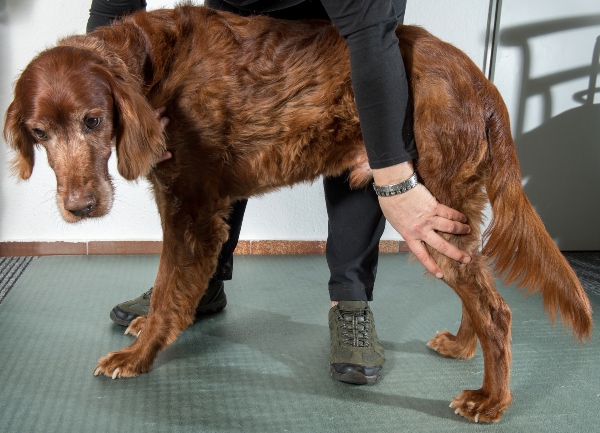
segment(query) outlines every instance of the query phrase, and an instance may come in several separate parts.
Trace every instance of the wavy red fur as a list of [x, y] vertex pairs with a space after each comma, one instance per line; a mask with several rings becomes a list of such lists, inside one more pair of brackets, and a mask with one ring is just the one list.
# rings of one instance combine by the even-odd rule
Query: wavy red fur
[[[87, 35], [67, 38], [32, 60], [15, 86], [15, 98], [7, 111], [4, 136], [16, 153], [13, 164], [16, 174], [25, 180], [32, 173], [36, 141], [44, 147], [57, 179], [57, 203], [65, 220], [72, 222], [105, 215], [112, 205], [112, 184], [106, 167], [112, 146], [116, 147], [119, 172], [129, 180], [145, 175], [152, 184], [163, 227], [163, 247], [148, 317], [137, 318], [126, 331], [139, 337], [131, 346], [100, 359], [95, 373], [115, 377], [134, 376], [149, 370], [158, 351], [166, 348], [193, 320], [194, 309], [216, 267], [218, 253], [229, 232], [224, 220], [233, 201], [325, 175], [348, 174], [354, 187], [368, 184], [371, 176], [353, 98], [347, 47], [330, 23], [279, 21], [264, 17], [245, 18], [190, 5], [173, 9], [141, 13]], [[444, 270], [445, 280], [463, 302], [463, 317], [456, 336], [447, 331], [438, 334], [427, 344], [443, 355], [458, 358], [473, 357], [479, 339], [484, 357], [484, 375], [481, 389], [464, 391], [450, 404], [462, 415], [477, 421], [498, 421], [510, 403], [510, 310], [495, 288], [488, 260], [507, 280], [541, 293], [551, 319], [558, 311], [579, 339], [591, 335], [591, 311], [587, 297], [524, 195], [506, 110], [499, 93], [465, 54], [417, 27], [400, 26], [397, 32], [410, 81], [419, 176], [439, 201], [466, 214], [473, 231], [466, 236], [445, 236], [474, 258], [468, 265], [455, 262], [430, 249], [431, 254]], [[488, 195], [494, 217], [481, 252], [481, 224]], [[164, 134], [152, 109], [163, 106], [170, 121]], [[166, 147], [174, 157], [154, 165]], [[91, 131], [83, 126], [88, 119], [102, 119]], [[34, 136], [41, 129], [46, 135], [42, 140]]]

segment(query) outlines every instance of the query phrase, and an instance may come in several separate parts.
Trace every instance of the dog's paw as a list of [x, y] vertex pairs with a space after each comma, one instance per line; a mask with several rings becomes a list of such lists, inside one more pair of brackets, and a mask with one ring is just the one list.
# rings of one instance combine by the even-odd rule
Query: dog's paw
[[508, 408], [512, 399], [510, 393], [504, 398], [492, 398], [481, 390], [465, 390], [459, 396], [454, 398], [450, 404], [451, 408], [455, 409], [455, 413], [476, 422], [495, 422], [499, 421], [503, 414]]
[[151, 367], [151, 363], [146, 362], [138, 356], [136, 352], [128, 348], [126, 348], [120, 351], [112, 352], [105, 356], [99, 359], [97, 366], [94, 371], [94, 376], [104, 375], [113, 379], [128, 377], [135, 377], [150, 370]]
[[459, 359], [470, 359], [475, 355], [477, 344], [477, 340], [470, 341], [466, 343], [462, 343], [452, 334], [446, 330], [442, 332], [436, 332], [436, 336], [431, 339], [427, 344], [427, 346], [444, 356]]
[[134, 336], [135, 337], [139, 337], [145, 325], [146, 321], [147, 318], [144, 316], [140, 316], [133, 320], [125, 331], [125, 334], [129, 334]]

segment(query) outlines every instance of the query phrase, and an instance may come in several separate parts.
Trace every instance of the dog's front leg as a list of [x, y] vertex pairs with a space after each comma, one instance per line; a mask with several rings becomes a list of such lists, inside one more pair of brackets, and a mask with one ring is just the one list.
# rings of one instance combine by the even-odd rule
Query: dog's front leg
[[94, 373], [96, 375], [105, 375], [113, 378], [130, 377], [149, 371], [158, 352], [174, 341], [182, 330], [193, 323], [197, 304], [206, 290], [209, 279], [214, 273], [222, 244], [227, 238], [228, 228], [223, 219], [229, 204], [220, 205], [220, 213], [212, 206], [210, 211], [202, 212], [203, 216], [196, 218], [178, 216], [177, 221], [188, 221], [183, 225], [169, 222], [169, 216], [167, 216], [159, 270], [153, 290], [148, 317], [138, 317], [125, 332], [138, 336], [136, 341], [131, 345], [117, 352], [112, 352], [100, 359]]
[[110, 353], [100, 359], [94, 372], [95, 375], [103, 374], [112, 378], [133, 377], [150, 370], [154, 360], [159, 351], [175, 340], [177, 336], [192, 321], [187, 316], [186, 307], [183, 312], [180, 303], [173, 303], [173, 299], [177, 293], [179, 271], [164, 251], [162, 251], [158, 274], [153, 287], [150, 309], [147, 317], [139, 317], [129, 326], [125, 332], [138, 337], [134, 343], [124, 349]]

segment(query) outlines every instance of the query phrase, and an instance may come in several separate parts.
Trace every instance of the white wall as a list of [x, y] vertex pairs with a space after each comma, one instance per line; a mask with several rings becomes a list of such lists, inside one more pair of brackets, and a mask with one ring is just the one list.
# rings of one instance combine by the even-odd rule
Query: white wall
[[[600, 219], [600, 119], [600, 70], [599, 59], [592, 60], [594, 47], [600, 48], [600, 2], [596, 0], [549, 1], [545, 0], [503, 0], [500, 24], [500, 33], [494, 81], [503, 95], [511, 116], [511, 122], [523, 175], [525, 191], [561, 250], [600, 250], [600, 231], [597, 226]], [[582, 94], [589, 90], [592, 75], [598, 79], [591, 94], [596, 98], [581, 99]]]
[[[0, 146], [0, 241], [53, 241], [57, 240], [78, 241], [103, 240], [161, 240], [161, 235], [158, 215], [144, 182], [128, 183], [120, 178], [112, 161], [111, 172], [114, 176], [117, 189], [115, 204], [111, 214], [99, 220], [92, 220], [76, 225], [68, 225], [59, 217], [55, 204], [55, 180], [42, 151], [37, 154], [36, 166], [30, 181], [17, 183], [9, 174], [8, 163], [10, 156], [6, 146]], [[0, 109], [2, 117], [12, 98], [12, 84], [18, 74], [37, 52], [54, 44], [59, 37], [85, 31], [90, 0], [0, 0]], [[312, 185], [300, 185], [261, 197], [250, 199], [240, 239], [284, 239], [321, 240], [327, 237], [327, 221], [321, 182], [317, 181]], [[450, 2], [435, 0], [408, 0], [406, 24], [418, 24], [467, 52], [478, 66], [483, 68], [489, 4], [487, 0], [454, 0]], [[148, 0], [148, 9], [171, 6], [176, 2], [155, 0]], [[400, 239], [389, 226], [384, 234], [383, 239]]]

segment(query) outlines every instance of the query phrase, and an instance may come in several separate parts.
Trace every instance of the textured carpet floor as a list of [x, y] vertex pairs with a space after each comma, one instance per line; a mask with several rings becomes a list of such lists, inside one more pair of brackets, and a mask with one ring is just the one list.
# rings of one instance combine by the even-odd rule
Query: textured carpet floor
[[24, 271], [34, 258], [35, 257], [0, 257], [0, 304]]
[[[123, 328], [111, 323], [107, 314], [115, 304], [138, 295], [151, 286], [159, 259], [153, 256], [42, 257], [32, 261], [0, 306], [0, 432], [285, 432], [568, 432], [598, 431], [598, 411], [600, 407], [600, 344], [597, 336], [581, 346], [570, 337], [570, 331], [549, 325], [537, 296], [527, 297], [509, 287], [499, 288], [513, 311], [513, 362], [511, 380], [515, 402], [499, 424], [477, 425], [455, 415], [447, 403], [462, 390], [481, 386], [483, 361], [480, 350], [472, 360], [458, 361], [440, 357], [424, 345], [436, 330], [457, 330], [461, 312], [459, 299], [445, 285], [422, 276], [422, 267], [398, 255], [382, 256], [375, 299], [371, 305], [388, 360], [381, 381], [372, 387], [349, 386], [330, 379], [327, 370], [329, 348], [327, 270], [324, 256], [240, 256], [235, 259], [235, 279], [225, 285], [229, 303], [224, 312], [204, 318], [185, 331], [176, 342], [158, 356], [152, 371], [137, 378], [116, 380], [92, 375], [97, 358], [133, 342], [131, 337], [123, 335]], [[600, 297], [590, 296], [596, 312], [600, 310]]]
[[588, 292], [600, 295], [600, 252], [596, 251], [588, 251], [584, 252], [565, 252], [564, 254], [567, 259], [577, 274], [583, 286]]

